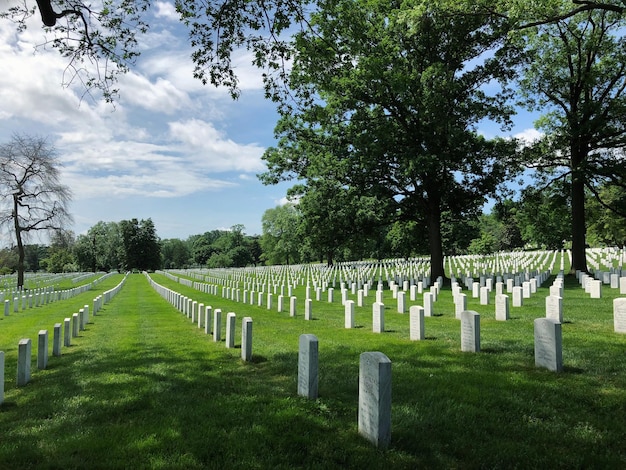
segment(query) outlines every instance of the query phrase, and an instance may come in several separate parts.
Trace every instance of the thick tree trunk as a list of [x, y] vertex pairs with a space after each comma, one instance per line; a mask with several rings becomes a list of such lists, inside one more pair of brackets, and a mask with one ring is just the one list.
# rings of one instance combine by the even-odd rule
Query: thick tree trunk
[[586, 152], [584, 144], [577, 142], [573, 142], [571, 146], [571, 165], [572, 173], [571, 196], [571, 213], [572, 255], [571, 273], [578, 271], [587, 272], [586, 253], [586, 229], [585, 206], [585, 176], [581, 166], [586, 157]]
[[18, 211], [18, 196], [14, 194], [13, 199], [14, 204], [13, 211], [13, 217], [16, 240], [18, 251], [17, 279], [17, 289], [23, 288], [24, 284], [25, 256], [25, 251], [22, 239], [22, 233], [21, 228], [19, 224]]
[[433, 195], [429, 194], [428, 221], [428, 228], [429, 246], [431, 261], [431, 282], [434, 282], [440, 275], [445, 281], [444, 261], [441, 232], [441, 208], [439, 194]]

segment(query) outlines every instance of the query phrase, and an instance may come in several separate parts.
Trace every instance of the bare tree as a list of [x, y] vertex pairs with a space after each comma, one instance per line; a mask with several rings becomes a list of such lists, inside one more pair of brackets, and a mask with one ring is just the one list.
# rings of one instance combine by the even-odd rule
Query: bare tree
[[18, 250], [18, 272], [17, 283], [18, 289], [24, 285], [24, 262], [25, 256], [24, 241], [30, 234], [37, 232], [64, 229], [73, 221], [68, 211], [68, 205], [71, 199], [71, 190], [60, 182], [59, 162], [53, 147], [43, 138], [19, 135], [14, 135], [9, 142], [0, 146], [0, 225], [7, 228], [14, 235]]

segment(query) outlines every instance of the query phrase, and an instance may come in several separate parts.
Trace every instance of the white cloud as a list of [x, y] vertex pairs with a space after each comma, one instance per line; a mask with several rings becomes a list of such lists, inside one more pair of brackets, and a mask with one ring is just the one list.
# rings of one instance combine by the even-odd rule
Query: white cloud
[[164, 18], [171, 21], [179, 21], [179, 16], [173, 3], [161, 1], [156, 1], [154, 5], [155, 10], [155, 16], [158, 18]]
[[135, 105], [151, 111], [169, 114], [186, 106], [190, 106], [191, 102], [187, 94], [178, 88], [167, 79], [159, 78], [152, 84], [146, 77], [130, 72], [120, 78], [120, 83], [123, 87], [124, 91], [124, 95], [122, 101], [126, 104]]
[[521, 144], [526, 146], [531, 145], [543, 137], [545, 134], [533, 128], [529, 128], [515, 134], [513, 137], [520, 140], [523, 143]]
[[256, 144], [239, 144], [228, 138], [219, 131], [210, 123], [195, 119], [190, 119], [185, 121], [172, 122], [169, 124], [171, 137], [175, 142], [179, 142], [195, 167], [202, 170], [219, 172], [232, 171], [255, 172], [262, 170], [264, 166], [261, 160], [264, 148]]

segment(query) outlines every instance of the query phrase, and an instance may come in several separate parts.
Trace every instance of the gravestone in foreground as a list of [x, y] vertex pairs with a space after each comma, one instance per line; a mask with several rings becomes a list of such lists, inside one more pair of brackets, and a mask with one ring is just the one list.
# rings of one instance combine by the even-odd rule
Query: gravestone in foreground
[[313, 399], [317, 398], [318, 394], [318, 340], [316, 336], [312, 334], [301, 334], [299, 338], [298, 373], [298, 395]]
[[480, 315], [476, 312], [467, 310], [461, 313], [461, 350], [464, 352], [480, 352]]
[[226, 348], [235, 348], [235, 330], [236, 314], [233, 312], [228, 312], [226, 320]]
[[390, 442], [391, 432], [391, 362], [387, 356], [381, 352], [365, 352], [360, 355], [359, 382], [359, 390], [358, 427], [359, 433], [377, 447], [382, 449], [387, 448]]
[[534, 320], [535, 366], [546, 368], [552, 371], [559, 372], [563, 370], [562, 355], [562, 340], [561, 323], [551, 318], [539, 318]]
[[242, 321], [242, 335], [241, 352], [241, 356], [243, 361], [250, 361], [252, 358], [252, 328], [253, 322], [251, 317], [244, 317]]
[[48, 361], [48, 330], [40, 330], [38, 336], [38, 348], [37, 365], [38, 369], [46, 369]]
[[18, 344], [18, 353], [17, 376], [17, 386], [24, 386], [30, 381], [31, 375], [31, 358], [32, 352], [30, 339], [21, 339]]
[[423, 307], [419, 306], [411, 306], [409, 310], [410, 334], [410, 340], [413, 341], [420, 340], [424, 340], [425, 336], [424, 327], [424, 311]]
[[509, 296], [504, 294], [496, 294], [495, 299], [495, 319], [498, 321], [507, 321], [509, 318]]
[[614, 331], [618, 333], [626, 333], [626, 298], [617, 298], [613, 300], [614, 326]]
[[384, 330], [384, 317], [385, 305], [379, 302], [375, 302], [372, 307], [373, 311], [373, 333], [382, 333]]

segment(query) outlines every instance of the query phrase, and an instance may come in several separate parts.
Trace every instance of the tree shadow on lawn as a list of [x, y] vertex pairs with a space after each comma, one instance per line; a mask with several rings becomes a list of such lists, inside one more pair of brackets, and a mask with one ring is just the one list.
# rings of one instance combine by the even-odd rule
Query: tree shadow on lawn
[[[182, 356], [161, 345], [152, 344], [140, 350], [90, 357], [81, 351], [63, 356], [54, 367], [38, 375], [0, 415], [0, 468], [10, 463], [12, 468], [40, 467], [231, 468], [321, 468], [510, 467], [515, 465], [573, 467], [592, 462], [605, 467], [623, 467], [623, 453], [606, 451], [622, 444], [625, 436], [620, 425], [624, 400], [607, 401], [588, 393], [596, 387], [595, 378], [583, 373], [553, 373], [535, 368], [531, 357], [496, 352], [470, 355], [438, 342], [386, 343], [381, 339], [381, 349], [392, 361], [392, 444], [387, 452], [378, 451], [357, 435], [358, 357], [361, 351], [350, 345], [329, 346], [320, 353], [320, 399], [306, 400], [297, 396], [297, 351], [277, 352], [257, 362], [243, 363], [231, 350], [189, 351]], [[596, 418], [599, 405], [604, 419], [616, 421], [606, 424]]]

